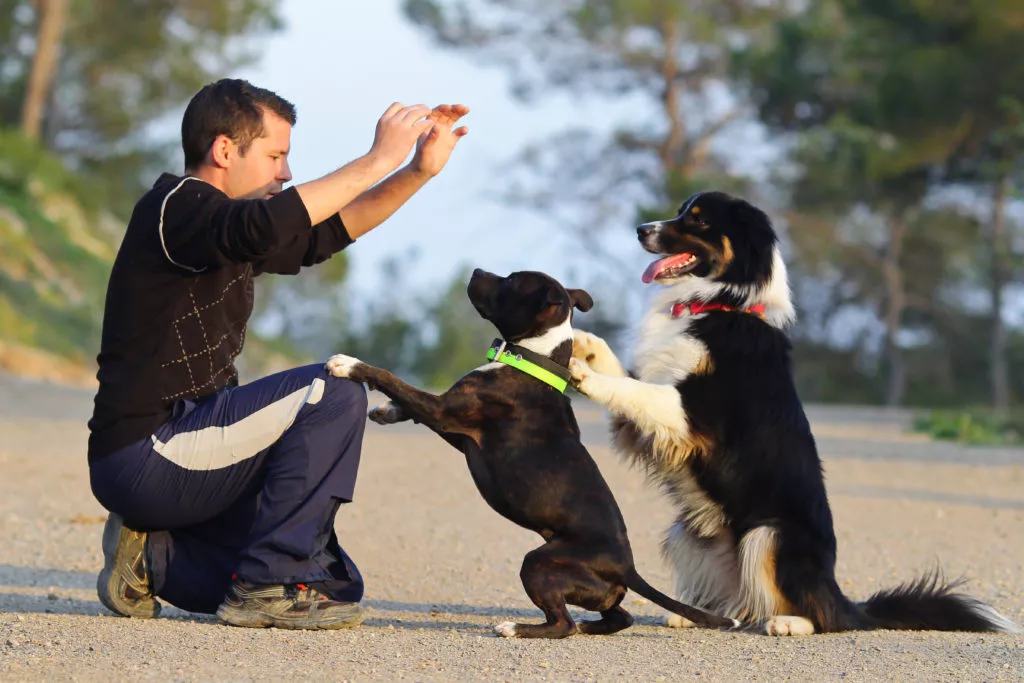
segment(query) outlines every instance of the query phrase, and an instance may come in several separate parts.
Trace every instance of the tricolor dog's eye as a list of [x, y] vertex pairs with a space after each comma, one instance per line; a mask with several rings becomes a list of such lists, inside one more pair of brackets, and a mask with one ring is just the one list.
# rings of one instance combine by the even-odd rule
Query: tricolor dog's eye
[[699, 206], [695, 206], [690, 209], [689, 215], [692, 220], [699, 225], [707, 225], [704, 219], [701, 215], [701, 210]]

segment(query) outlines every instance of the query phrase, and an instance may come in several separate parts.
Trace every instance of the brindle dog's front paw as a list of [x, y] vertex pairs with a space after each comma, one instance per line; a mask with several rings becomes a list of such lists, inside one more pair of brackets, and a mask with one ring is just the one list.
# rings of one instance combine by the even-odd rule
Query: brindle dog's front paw
[[354, 381], [362, 381], [360, 369], [366, 365], [357, 358], [341, 354], [337, 354], [330, 357], [324, 367], [335, 377], [352, 379]]
[[371, 410], [368, 414], [368, 418], [375, 423], [382, 425], [394, 424], [409, 419], [409, 418], [402, 409], [391, 401], [387, 401]]

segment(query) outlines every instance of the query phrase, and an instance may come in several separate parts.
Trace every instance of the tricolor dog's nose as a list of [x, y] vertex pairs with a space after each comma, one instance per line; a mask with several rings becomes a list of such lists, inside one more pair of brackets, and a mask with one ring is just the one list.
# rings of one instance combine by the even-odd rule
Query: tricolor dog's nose
[[646, 223], [637, 227], [638, 238], [642, 239], [652, 234], [657, 230], [658, 224], [656, 223]]

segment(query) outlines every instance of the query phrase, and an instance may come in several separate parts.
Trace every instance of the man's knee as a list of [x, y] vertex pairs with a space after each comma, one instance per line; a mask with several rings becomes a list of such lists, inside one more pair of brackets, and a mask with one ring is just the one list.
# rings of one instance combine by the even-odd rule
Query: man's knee
[[368, 407], [367, 393], [363, 384], [344, 378], [336, 378], [327, 373], [324, 397], [325, 401], [340, 411], [356, 413], [364, 417]]

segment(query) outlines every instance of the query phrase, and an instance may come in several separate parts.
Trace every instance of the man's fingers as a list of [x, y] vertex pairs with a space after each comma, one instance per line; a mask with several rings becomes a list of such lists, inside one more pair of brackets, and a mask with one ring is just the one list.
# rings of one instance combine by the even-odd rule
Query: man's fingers
[[399, 111], [405, 107], [400, 102], [395, 102], [391, 104], [381, 117], [383, 119], [389, 118], [396, 114]]
[[452, 105], [445, 104], [434, 107], [429, 116], [434, 120], [449, 126], [455, 123], [459, 119], [469, 113], [469, 108], [464, 105]]
[[424, 117], [430, 113], [431, 109], [426, 105], [415, 105], [413, 106], [407, 107], [399, 114], [404, 122], [411, 122]]
[[457, 137], [461, 137], [467, 135], [470, 129], [466, 126], [461, 126], [453, 131], [453, 135]]

